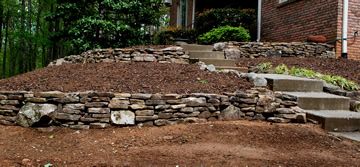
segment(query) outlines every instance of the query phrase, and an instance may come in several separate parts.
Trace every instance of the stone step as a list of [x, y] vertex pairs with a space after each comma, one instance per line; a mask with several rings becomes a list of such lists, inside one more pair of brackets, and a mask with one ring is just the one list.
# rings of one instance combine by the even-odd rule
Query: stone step
[[283, 92], [283, 94], [287, 95], [294, 98], [295, 99], [297, 99], [298, 105], [301, 108], [307, 110], [349, 110], [350, 108], [350, 98], [326, 93], [322, 92]]
[[231, 66], [236, 67], [236, 61], [232, 60], [222, 59], [212, 59], [206, 58], [202, 58], [198, 60], [201, 61], [208, 65], [213, 64], [215, 66]]
[[271, 90], [276, 91], [280, 91], [299, 92], [322, 92], [323, 90], [323, 81], [320, 80], [310, 79], [298, 77], [286, 75], [274, 74], [258, 74], [258, 76], [262, 77], [268, 80], [269, 85]]
[[225, 59], [224, 52], [208, 51], [189, 51], [189, 54], [190, 58], [203, 58], [220, 59]]
[[247, 73], [248, 72], [248, 68], [246, 67], [241, 67], [227, 66], [215, 66], [217, 70], [222, 70], [227, 69], [232, 70], [236, 70], [240, 72]]
[[211, 45], [202, 45], [191, 44], [187, 44], [179, 46], [188, 51], [211, 51], [213, 50], [213, 46]]
[[317, 121], [321, 124], [323, 129], [334, 132], [334, 131], [339, 132], [348, 132], [359, 131], [360, 129], [360, 113], [348, 111], [340, 110], [305, 110], [308, 119], [312, 119]]

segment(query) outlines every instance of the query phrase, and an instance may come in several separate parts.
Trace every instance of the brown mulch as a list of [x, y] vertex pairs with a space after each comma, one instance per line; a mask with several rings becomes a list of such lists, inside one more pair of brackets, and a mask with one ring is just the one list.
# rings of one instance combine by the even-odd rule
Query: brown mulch
[[137, 93], [216, 93], [233, 92], [237, 90], [243, 90], [248, 89], [253, 85], [244, 79], [240, 79], [231, 74], [222, 74], [212, 73], [200, 70], [197, 65], [168, 64], [152, 63], [99, 63], [97, 64], [68, 64], [60, 66], [49, 67], [24, 74], [7, 79], [0, 80], [0, 90], [4, 91], [9, 90], [32, 91], [36, 92], [41, 91], [57, 91], [68, 92], [93, 91], [114, 92]]
[[286, 166], [342, 166], [347, 167], [360, 165], [360, 143], [353, 142], [330, 136], [314, 125], [274, 124], [259, 122], [237, 121], [235, 122], [218, 122], [198, 124], [168, 126], [164, 127], [139, 128], [135, 127], [129, 128], [113, 128], [102, 130], [89, 130], [77, 131], [64, 128], [31, 129], [18, 127], [0, 126], [0, 166], [43, 166], [48, 163], [57, 166], [67, 166], [71, 167], [84, 166], [178, 166]]
[[311, 69], [318, 72], [325, 74], [336, 75], [341, 76], [354, 81], [360, 84], [360, 62], [351, 60], [341, 59], [333, 59], [311, 58], [297, 58], [293, 57], [285, 58], [273, 57], [268, 58], [259, 58], [253, 59], [247, 58], [243, 58], [238, 61], [238, 66], [244, 67], [255, 66], [260, 63], [271, 62], [274, 67], [281, 64], [285, 64], [290, 67], [294, 66], [299, 67]]

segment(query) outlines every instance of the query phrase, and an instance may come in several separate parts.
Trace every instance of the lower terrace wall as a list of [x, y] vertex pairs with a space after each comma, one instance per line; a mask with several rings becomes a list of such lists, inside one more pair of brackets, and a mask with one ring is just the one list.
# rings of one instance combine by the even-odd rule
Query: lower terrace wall
[[225, 53], [225, 57], [228, 59], [251, 58], [264, 57], [278, 56], [276, 57], [308, 57], [331, 58], [336, 58], [334, 46], [326, 44], [317, 43], [299, 42], [284, 43], [266, 42], [227, 42], [221, 45], [225, 48], [217, 49], [215, 43], [215, 50], [223, 50]]
[[264, 88], [254, 88], [250, 90], [221, 95], [196, 93], [187, 95], [173, 94], [139, 94], [96, 92], [65, 93], [61, 92], [39, 92], [39, 93], [15, 91], [6, 91], [0, 92], [0, 124], [9, 125], [20, 125], [26, 127], [49, 126], [62, 126], [76, 129], [105, 128], [111, 126], [131, 126], [135, 125], [144, 126], [159, 126], [176, 124], [181, 123], [189, 123], [222, 120], [239, 120], [243, 119], [254, 120], [266, 120], [279, 123], [298, 122], [302, 123], [306, 122], [306, 116], [297, 105], [296, 99], [278, 94]]

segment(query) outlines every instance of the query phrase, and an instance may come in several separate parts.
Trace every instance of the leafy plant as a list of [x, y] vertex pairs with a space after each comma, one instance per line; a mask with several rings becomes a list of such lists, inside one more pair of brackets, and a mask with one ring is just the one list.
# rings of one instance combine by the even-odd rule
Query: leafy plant
[[194, 27], [198, 32], [198, 34], [203, 34], [215, 28], [221, 27], [224, 26], [230, 26], [237, 27], [241, 26], [249, 30], [250, 30], [250, 32], [251, 36], [256, 37], [256, 11], [253, 9], [242, 9], [226, 8], [222, 8], [220, 9], [213, 9], [207, 10], [197, 15], [195, 19], [195, 23]]
[[328, 83], [339, 86], [340, 87], [343, 89], [351, 91], [359, 90], [360, 88], [358, 84], [352, 81], [348, 80], [347, 79], [340, 76], [323, 75], [322, 77], [321, 75], [321, 79]]
[[274, 71], [276, 74], [289, 74], [289, 70], [287, 66], [284, 64], [280, 64], [282, 65], [277, 66]]
[[255, 67], [258, 73], [269, 73], [273, 66], [272, 67], [272, 63], [268, 62], [264, 63], [259, 64]]
[[315, 71], [303, 68], [292, 67], [289, 71], [289, 74], [295, 76], [301, 77], [312, 78], [317, 78], [318, 75], [319, 77], [319, 73], [315, 72]]
[[217, 42], [232, 41], [245, 42], [250, 40], [250, 36], [249, 31], [242, 27], [237, 27], [225, 26], [223, 27], [215, 28], [208, 32], [202, 35], [198, 38], [199, 43], [206, 44], [212, 44]]

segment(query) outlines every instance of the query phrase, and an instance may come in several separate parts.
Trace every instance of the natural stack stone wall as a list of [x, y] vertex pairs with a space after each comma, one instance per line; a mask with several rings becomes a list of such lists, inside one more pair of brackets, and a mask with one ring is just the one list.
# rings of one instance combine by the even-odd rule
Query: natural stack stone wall
[[96, 92], [67, 93], [59, 92], [41, 92], [37, 93], [29, 92], [0, 92], [0, 124], [11, 125], [20, 125], [26, 127], [55, 125], [68, 127], [76, 129], [101, 128], [105, 128], [109, 126], [130, 126], [134, 125], [159, 126], [184, 123], [202, 122], [220, 120], [238, 120], [242, 119], [257, 120], [265, 120], [284, 123], [291, 122], [306, 122], [305, 114], [301, 113], [300, 109], [296, 107], [297, 103], [292, 99], [286, 98], [269, 90], [262, 88], [255, 88], [248, 91], [222, 95], [212, 94], [204, 94], [198, 93], [186, 95], [174, 94], [139, 94]]
[[[256, 42], [226, 42], [223, 49], [225, 53], [225, 57], [228, 59], [251, 58], [266, 57], [276, 56], [281, 57], [309, 57], [330, 58], [336, 58], [335, 53], [334, 46], [326, 44], [314, 43], [306, 43], [298, 42], [284, 43]], [[220, 50], [215, 47], [215, 50]]]
[[189, 57], [184, 50], [180, 47], [171, 47], [163, 49], [150, 49], [152, 48], [144, 49], [138, 49], [134, 48], [126, 49], [97, 49], [88, 51], [83, 53], [79, 55], [73, 55], [63, 58], [54, 61], [49, 64], [49, 66], [55, 65], [59, 65], [69, 63], [88, 63], [111, 62], [151, 62], [168, 63], [172, 63], [189, 64]]

